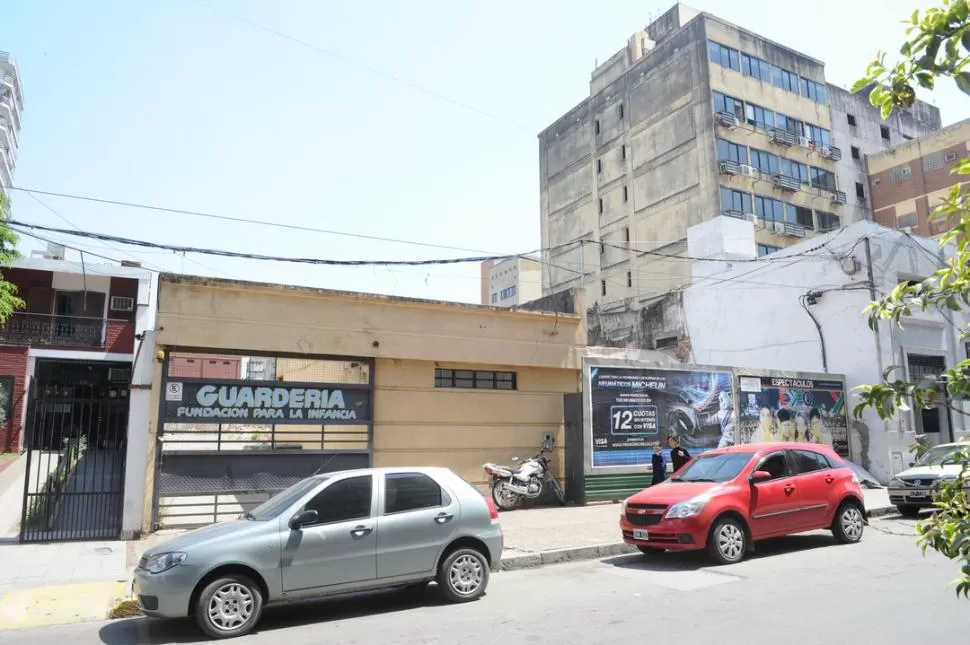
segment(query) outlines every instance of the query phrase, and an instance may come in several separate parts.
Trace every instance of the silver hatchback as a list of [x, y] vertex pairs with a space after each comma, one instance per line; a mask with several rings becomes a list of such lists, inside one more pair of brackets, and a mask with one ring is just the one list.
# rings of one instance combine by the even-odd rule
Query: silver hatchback
[[488, 583], [490, 568], [499, 564], [503, 547], [503, 537], [494, 504], [458, 475], [444, 468], [378, 468], [330, 473], [302, 480], [235, 521], [216, 524], [181, 535], [146, 552], [134, 573], [134, 592], [143, 614], [156, 617], [194, 617], [201, 629], [213, 639], [244, 635], [254, 628], [266, 603], [399, 586], [422, 586], [435, 580], [445, 599], [463, 603], [481, 597]]

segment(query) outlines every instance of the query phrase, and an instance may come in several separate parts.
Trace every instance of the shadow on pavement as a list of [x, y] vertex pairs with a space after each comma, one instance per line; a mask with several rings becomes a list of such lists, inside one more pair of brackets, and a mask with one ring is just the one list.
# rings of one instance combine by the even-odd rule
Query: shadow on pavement
[[[645, 555], [637, 553], [603, 559], [603, 563], [618, 567], [661, 572], [694, 571], [715, 566], [708, 557], [705, 550], [697, 551], [670, 551], [655, 555]], [[827, 533], [808, 534], [780, 537], [758, 542], [755, 551], [747, 556], [745, 560], [757, 559], [777, 556], [782, 554], [806, 551], [828, 547], [834, 548], [838, 546], [831, 534]]]
[[[437, 595], [435, 585], [422, 589], [401, 589], [364, 594], [358, 594], [331, 599], [301, 601], [270, 606], [266, 608], [260, 621], [253, 633], [260, 633], [313, 624], [320, 624], [364, 616], [403, 611], [424, 607], [433, 607], [447, 604]], [[98, 632], [103, 645], [153, 645], [212, 642], [198, 628], [193, 619], [163, 620], [144, 617], [117, 621], [107, 624]]]

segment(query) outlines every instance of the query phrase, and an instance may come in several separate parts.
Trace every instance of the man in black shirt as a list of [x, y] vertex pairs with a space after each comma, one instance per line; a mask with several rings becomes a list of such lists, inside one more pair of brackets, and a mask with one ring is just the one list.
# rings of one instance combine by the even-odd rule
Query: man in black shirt
[[671, 449], [670, 455], [674, 473], [678, 471], [691, 459], [691, 457], [687, 450], [679, 446], [679, 439], [674, 435], [670, 435], [668, 438], [668, 444]]

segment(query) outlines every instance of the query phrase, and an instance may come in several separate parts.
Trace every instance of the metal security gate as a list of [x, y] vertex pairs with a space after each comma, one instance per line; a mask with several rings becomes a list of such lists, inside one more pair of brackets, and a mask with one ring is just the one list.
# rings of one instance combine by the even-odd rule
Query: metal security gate
[[128, 393], [131, 365], [66, 361], [39, 361], [35, 378], [31, 380], [25, 430], [26, 472], [21, 520], [20, 542], [38, 542], [119, 539], [121, 532], [129, 404]]
[[300, 480], [313, 474], [371, 466], [372, 447], [373, 365], [371, 359], [293, 356], [246, 356], [224, 350], [197, 350], [165, 354], [159, 415], [152, 528], [190, 528], [235, 518]]

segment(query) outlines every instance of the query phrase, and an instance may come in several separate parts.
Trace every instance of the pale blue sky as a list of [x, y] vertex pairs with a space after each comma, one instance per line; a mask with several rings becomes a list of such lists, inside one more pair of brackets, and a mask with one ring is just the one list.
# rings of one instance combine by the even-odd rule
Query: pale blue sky
[[[0, 47], [18, 58], [26, 102], [15, 183], [19, 186], [502, 253], [525, 252], [539, 247], [538, 132], [585, 97], [592, 67], [621, 48], [631, 34], [673, 3], [629, 0], [447, 1], [205, 0], [209, 4], [499, 117], [493, 119], [313, 50], [187, 0], [0, 0]], [[758, 0], [699, 0], [691, 4], [826, 62], [829, 81], [849, 86], [879, 48], [896, 51], [903, 35], [900, 21], [915, 8], [938, 4], [911, 0], [815, 0], [805, 3]], [[40, 199], [80, 228], [155, 241], [272, 254], [344, 259], [421, 259], [466, 255], [470, 253], [236, 224], [52, 197]], [[65, 242], [118, 259], [137, 257], [152, 267], [181, 272], [471, 302], [479, 299], [478, 265], [454, 265], [421, 269], [325, 268], [108, 248], [95, 242], [64, 237]], [[13, 216], [23, 220], [67, 228], [67, 224], [24, 193], [13, 193]], [[970, 116], [970, 101], [948, 85], [934, 97], [946, 124]], [[42, 246], [25, 240], [24, 249]]]

